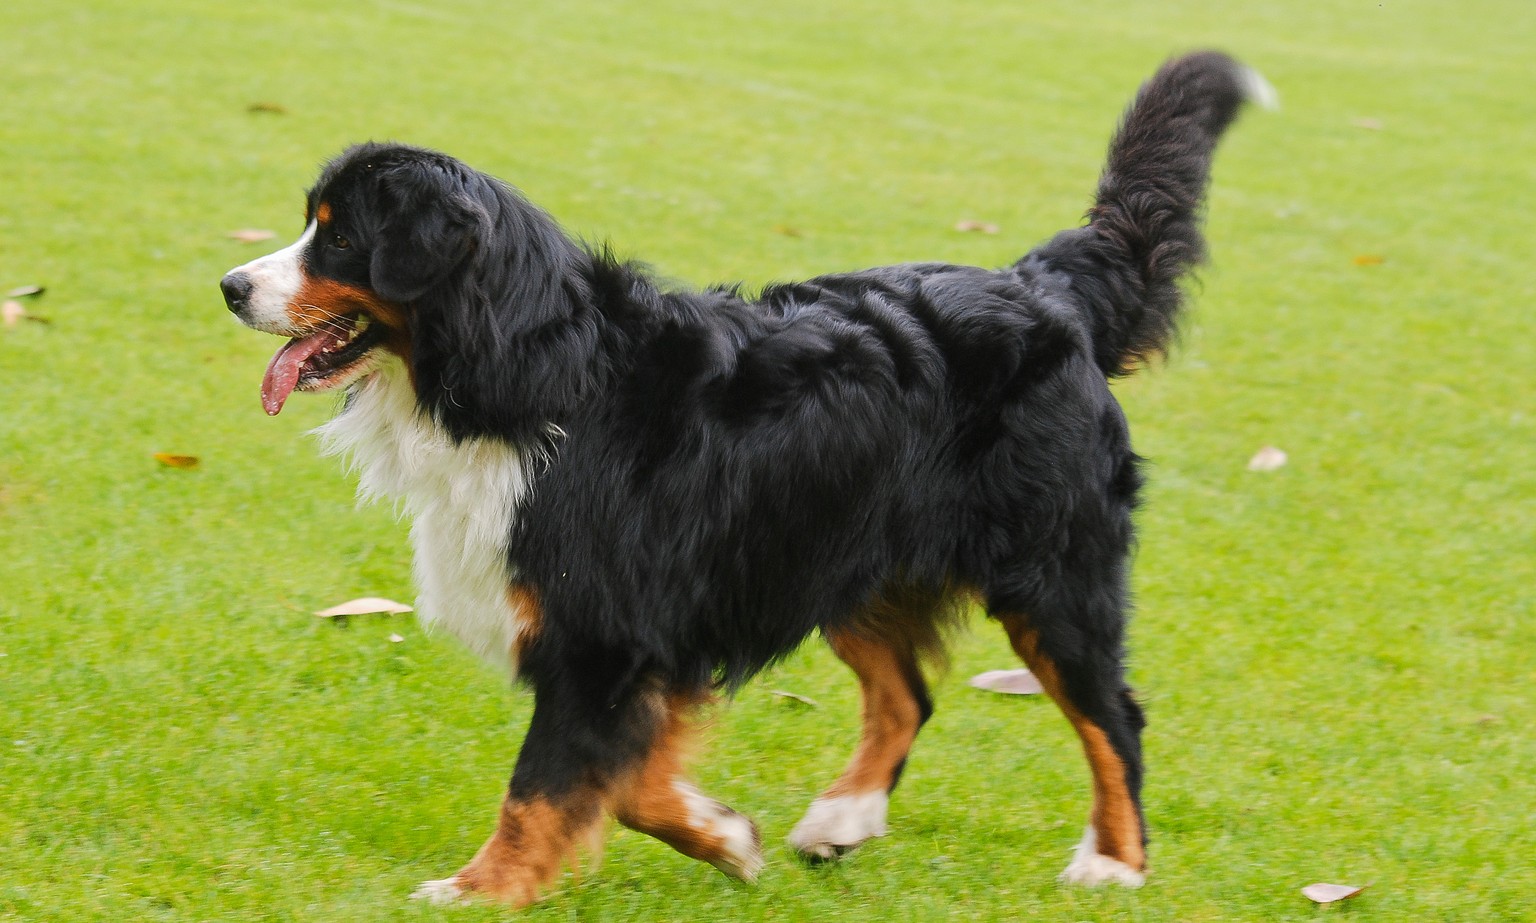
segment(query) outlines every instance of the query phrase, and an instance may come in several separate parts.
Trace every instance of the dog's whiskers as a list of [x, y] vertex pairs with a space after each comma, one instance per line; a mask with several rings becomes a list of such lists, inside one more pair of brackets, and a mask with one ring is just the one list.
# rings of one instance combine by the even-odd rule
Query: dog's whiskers
[[342, 335], [354, 328], [350, 316], [335, 312], [322, 306], [306, 303], [295, 303], [294, 307], [305, 309], [322, 314], [323, 318], [318, 326], [327, 326], [338, 335]]

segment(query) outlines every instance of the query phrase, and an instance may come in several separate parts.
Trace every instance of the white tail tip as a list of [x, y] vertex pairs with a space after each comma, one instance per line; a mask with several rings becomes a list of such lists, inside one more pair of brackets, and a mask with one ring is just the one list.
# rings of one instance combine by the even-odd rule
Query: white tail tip
[[1239, 81], [1248, 100], [1264, 109], [1271, 110], [1278, 110], [1280, 105], [1279, 95], [1275, 88], [1264, 76], [1254, 69], [1244, 66], [1240, 68]]

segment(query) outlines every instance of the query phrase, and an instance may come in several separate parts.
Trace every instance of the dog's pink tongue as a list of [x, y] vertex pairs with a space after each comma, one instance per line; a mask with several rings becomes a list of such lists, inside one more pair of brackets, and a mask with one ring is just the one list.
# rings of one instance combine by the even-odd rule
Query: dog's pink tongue
[[275, 354], [265, 373], [261, 389], [262, 404], [267, 414], [275, 416], [280, 412], [287, 398], [296, 386], [304, 363], [313, 356], [337, 340], [335, 334], [328, 332], [319, 332], [308, 336], [292, 339]]

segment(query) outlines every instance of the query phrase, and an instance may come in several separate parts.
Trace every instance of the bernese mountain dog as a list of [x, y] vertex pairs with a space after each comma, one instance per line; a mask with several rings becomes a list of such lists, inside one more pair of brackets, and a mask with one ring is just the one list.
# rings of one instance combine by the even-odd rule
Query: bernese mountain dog
[[491, 837], [462, 869], [417, 891], [438, 902], [480, 895], [520, 906], [537, 900], [578, 845], [599, 842], [606, 814], [736, 878], [754, 879], [765, 862], [757, 826], [689, 781], [683, 756], [700, 708], [819, 634], [858, 677], [863, 731], [849, 766], [811, 804], [788, 840], [807, 859], [832, 859], [887, 831], [888, 798], [932, 706], [922, 667], [966, 608], [981, 606], [1079, 733], [1093, 781], [1091, 818], [1063, 880], [1139, 886], [1146, 871], [1140, 708], [1124, 677], [1129, 565], [1139, 466], [1109, 382], [1167, 347], [1181, 302], [1180, 279], [1204, 257], [1199, 221], [1214, 147], [1245, 101], [1271, 93], [1260, 76], [1217, 51], [1171, 59], [1141, 89], [1114, 137], [1088, 219], [1000, 269], [916, 262], [769, 286], [751, 298], [736, 287], [677, 292], [602, 249], [582, 245], [511, 187], [442, 153], [394, 144], [361, 143], [329, 162], [306, 198], [304, 233], [292, 245], [230, 271], [220, 284], [229, 309], [247, 327], [289, 338], [268, 365], [260, 391], [267, 414], [277, 414], [292, 391], [341, 391], [340, 412], [318, 430], [327, 450], [351, 457], [364, 496], [394, 497], [410, 517], [420, 614], [532, 688], [534, 712]]

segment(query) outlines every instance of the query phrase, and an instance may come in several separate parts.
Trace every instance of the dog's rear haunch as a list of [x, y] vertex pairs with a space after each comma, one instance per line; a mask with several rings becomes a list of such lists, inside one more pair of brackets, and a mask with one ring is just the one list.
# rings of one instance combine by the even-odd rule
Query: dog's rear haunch
[[731, 287], [698, 293], [663, 290], [640, 268], [576, 243], [513, 189], [442, 154], [398, 145], [361, 144], [329, 163], [306, 201], [306, 231], [293, 245], [234, 270], [221, 283], [229, 307], [247, 326], [288, 337], [262, 379], [263, 406], [275, 415], [293, 391], [344, 390], [342, 409], [321, 431], [328, 449], [352, 456], [365, 495], [395, 496], [411, 516], [420, 613], [532, 687], [534, 711], [494, 833], [464, 868], [418, 892], [437, 901], [480, 895], [522, 906], [539, 898], [577, 846], [599, 837], [607, 814], [735, 877], [753, 879], [764, 864], [756, 825], [698, 790], [683, 767], [696, 711], [819, 632], [860, 681], [864, 732], [850, 763], [789, 834], [796, 851], [815, 860], [836, 857], [887, 831], [887, 801], [932, 705], [920, 663], [941, 653], [946, 626], [974, 602], [994, 618], [1080, 735], [1093, 781], [1089, 827], [1063, 877], [1076, 883], [1140, 885], [1146, 870], [1140, 737], [1144, 715], [1123, 678], [1128, 559], [1139, 476], [1123, 416], [1106, 383], [1167, 347], [1181, 301], [1180, 280], [1204, 255], [1198, 221], [1214, 146], [1245, 100], [1268, 91], [1259, 77], [1218, 52], [1171, 60], [1141, 90], [1114, 139], [1089, 219], [998, 271], [924, 262], [771, 286], [750, 300]]

